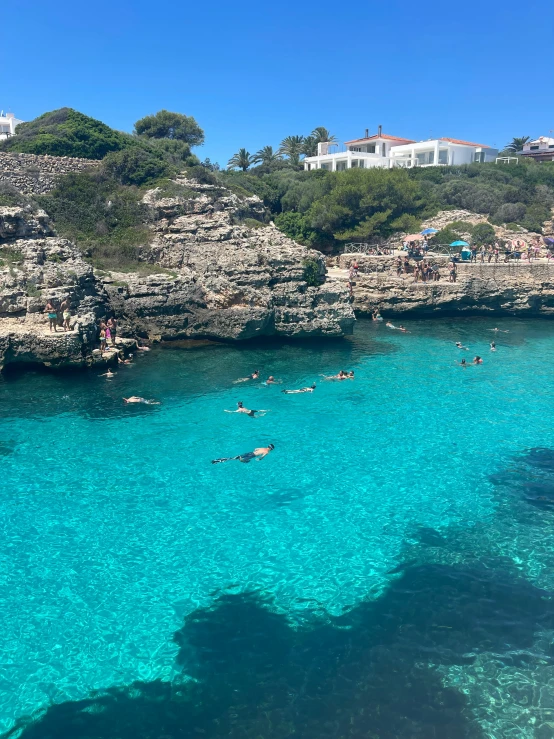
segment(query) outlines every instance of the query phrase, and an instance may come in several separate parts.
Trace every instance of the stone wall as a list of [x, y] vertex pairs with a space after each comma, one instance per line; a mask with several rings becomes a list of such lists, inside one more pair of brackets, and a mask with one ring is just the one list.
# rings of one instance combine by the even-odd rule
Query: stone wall
[[24, 194], [29, 195], [43, 194], [53, 189], [58, 176], [72, 172], [80, 172], [95, 166], [98, 162], [85, 159], [21, 153], [0, 152], [0, 183], [8, 183]]

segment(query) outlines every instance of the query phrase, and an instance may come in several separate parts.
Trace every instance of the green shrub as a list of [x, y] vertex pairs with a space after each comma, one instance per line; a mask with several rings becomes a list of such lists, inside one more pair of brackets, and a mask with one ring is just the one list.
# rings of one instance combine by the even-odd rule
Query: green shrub
[[184, 185], [169, 179], [164, 179], [155, 183], [158, 190], [156, 194], [156, 199], [169, 198], [173, 198], [194, 199], [199, 197], [200, 193]]
[[243, 219], [243, 224], [249, 228], [254, 229], [266, 228], [266, 224], [258, 220], [253, 218], [248, 217]]
[[456, 231], [447, 226], [439, 231], [434, 235], [432, 242], [433, 244], [442, 245], [448, 245], [455, 241], [461, 240], [461, 235]]
[[155, 153], [136, 147], [108, 154], [102, 161], [102, 167], [105, 173], [123, 185], [141, 186], [152, 182], [158, 178], [166, 176], [169, 172], [169, 165], [160, 153]]
[[308, 258], [303, 261], [304, 270], [303, 277], [306, 282], [308, 286], [315, 287], [319, 286], [321, 284], [320, 269], [318, 261], [312, 258]]
[[194, 118], [189, 116], [164, 110], [161, 110], [154, 115], [150, 115], [143, 118], [136, 122], [135, 127], [135, 133], [140, 136], [144, 136], [148, 138], [176, 140], [181, 141], [190, 146], [197, 146], [202, 144], [204, 140], [204, 133]]
[[27, 281], [26, 284], [26, 291], [28, 296], [31, 297], [37, 297], [35, 298], [41, 297], [41, 292], [37, 287], [35, 283], [31, 281]]
[[310, 228], [308, 221], [302, 214], [293, 212], [279, 213], [275, 218], [275, 225], [290, 238], [300, 244], [309, 245], [323, 242], [320, 236], [314, 229]]
[[59, 235], [73, 240], [95, 266], [109, 269], [138, 264], [141, 246], [149, 243], [151, 236], [148, 226], [150, 215], [149, 208], [140, 201], [141, 193], [136, 187], [123, 186], [102, 171], [72, 173], [60, 178], [54, 190], [39, 198], [40, 205], [51, 215]]
[[471, 239], [472, 243], [478, 246], [485, 245], [491, 245], [495, 243], [496, 237], [494, 228], [488, 223], [478, 223], [471, 228]]
[[14, 187], [8, 183], [4, 182], [0, 182], [0, 206], [17, 207], [24, 207], [30, 205], [34, 208], [35, 205], [30, 197], [26, 196], [21, 193]]
[[0, 148], [4, 150], [44, 155], [69, 156], [91, 159], [102, 159], [108, 152], [120, 150], [132, 145], [132, 137], [112, 129], [102, 122], [69, 108], [62, 108], [42, 115], [30, 122], [19, 124], [17, 128], [17, 135], [9, 138], [3, 142]]

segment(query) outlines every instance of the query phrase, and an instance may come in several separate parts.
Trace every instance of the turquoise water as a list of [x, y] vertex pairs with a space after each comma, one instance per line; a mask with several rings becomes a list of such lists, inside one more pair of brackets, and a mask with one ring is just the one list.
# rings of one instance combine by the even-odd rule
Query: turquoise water
[[[129, 723], [139, 718], [146, 736], [182, 736], [158, 705], [178, 705], [179, 720], [211, 736], [428, 736], [554, 737], [553, 609], [554, 575], [554, 428], [554, 323], [502, 320], [496, 354], [488, 351], [494, 323], [485, 319], [412, 322], [406, 335], [360, 320], [353, 338], [334, 342], [157, 348], [108, 380], [93, 372], [8, 374], [0, 379], [0, 458], [3, 479], [0, 518], [0, 591], [3, 619], [0, 634], [0, 729], [6, 730], [25, 715], [36, 714], [39, 722], [24, 729], [23, 736], [138, 736]], [[261, 462], [210, 465], [211, 459], [238, 454], [274, 442], [275, 450]], [[233, 382], [256, 369], [283, 381], [279, 386]], [[238, 402], [270, 411], [259, 419], [224, 412]], [[126, 406], [120, 398], [133, 394], [160, 399], [161, 406]], [[319, 376], [354, 369], [355, 381], [330, 382]], [[315, 382], [314, 394], [284, 395], [279, 391]], [[484, 366], [462, 369], [456, 361], [482, 354]], [[467, 353], [453, 347], [457, 339], [471, 347]], [[107, 724], [83, 728], [103, 715]]]

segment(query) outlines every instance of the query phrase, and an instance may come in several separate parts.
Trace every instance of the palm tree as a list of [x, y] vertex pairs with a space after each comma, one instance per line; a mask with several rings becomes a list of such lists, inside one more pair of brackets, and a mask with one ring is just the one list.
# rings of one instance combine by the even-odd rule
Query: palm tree
[[317, 155], [318, 143], [316, 138], [314, 135], [310, 135], [306, 137], [305, 136], [302, 148], [302, 154], [307, 157], [315, 156]]
[[522, 150], [525, 144], [530, 141], [530, 136], [524, 136], [520, 137], [514, 137], [510, 143], [505, 147], [505, 151], [515, 153]]
[[300, 161], [300, 156], [302, 152], [304, 137], [300, 135], [293, 135], [285, 138], [281, 143], [279, 152], [287, 156], [291, 165], [294, 166], [298, 166]]
[[250, 166], [252, 164], [253, 158], [250, 154], [245, 148], [241, 148], [238, 152], [234, 154], [228, 162], [228, 169], [237, 168], [246, 171]]
[[315, 128], [312, 132], [311, 136], [315, 138], [316, 144], [325, 142], [330, 143], [336, 143], [337, 139], [335, 135], [330, 134], [329, 130], [322, 126]]
[[279, 151], [274, 151], [272, 146], [265, 146], [257, 152], [252, 158], [251, 162], [254, 164], [260, 163], [263, 165], [270, 165], [278, 161], [282, 158]]

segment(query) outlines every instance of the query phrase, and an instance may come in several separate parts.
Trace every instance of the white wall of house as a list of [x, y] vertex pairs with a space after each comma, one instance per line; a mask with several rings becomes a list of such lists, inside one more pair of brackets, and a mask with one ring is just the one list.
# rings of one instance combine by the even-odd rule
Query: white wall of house
[[15, 134], [17, 125], [23, 122], [22, 120], [18, 119], [11, 113], [4, 114], [2, 110], [0, 113], [0, 139], [8, 137]]
[[391, 160], [392, 166], [403, 166], [410, 167], [417, 166], [458, 165], [469, 164], [477, 161], [482, 162], [494, 161], [498, 151], [492, 148], [465, 144], [459, 144], [439, 139], [391, 147]]
[[329, 154], [323, 154], [313, 157], [306, 157], [303, 161], [305, 170], [322, 169], [337, 171], [353, 168], [369, 168], [380, 167], [388, 168], [390, 165], [389, 157], [384, 157], [377, 154], [347, 150], [343, 152], [336, 152]]

